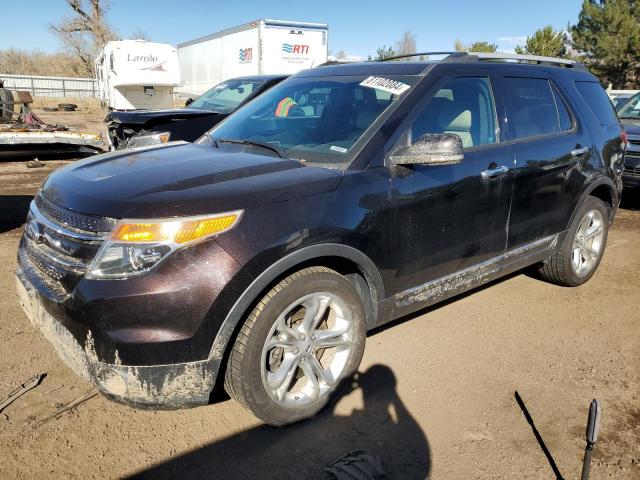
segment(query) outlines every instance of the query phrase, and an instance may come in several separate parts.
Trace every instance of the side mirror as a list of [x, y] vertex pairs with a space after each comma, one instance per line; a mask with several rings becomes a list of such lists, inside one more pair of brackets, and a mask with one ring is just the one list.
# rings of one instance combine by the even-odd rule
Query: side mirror
[[185, 107], [191, 105], [189, 104], [193, 103], [194, 99], [192, 98], [188, 98], [185, 102]]
[[441, 134], [426, 134], [422, 136], [413, 144], [401, 147], [392, 153], [389, 158], [394, 165], [412, 165], [416, 164], [435, 165], [459, 164], [464, 158], [462, 139], [458, 135], [447, 133]]

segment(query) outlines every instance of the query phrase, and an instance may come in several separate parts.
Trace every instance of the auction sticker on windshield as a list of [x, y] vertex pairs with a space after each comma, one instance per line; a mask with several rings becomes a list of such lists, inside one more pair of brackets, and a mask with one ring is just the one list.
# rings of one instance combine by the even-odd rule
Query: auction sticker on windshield
[[360, 85], [388, 92], [395, 95], [400, 95], [408, 89], [411, 86], [402, 82], [386, 78], [380, 77], [370, 76], [361, 82]]

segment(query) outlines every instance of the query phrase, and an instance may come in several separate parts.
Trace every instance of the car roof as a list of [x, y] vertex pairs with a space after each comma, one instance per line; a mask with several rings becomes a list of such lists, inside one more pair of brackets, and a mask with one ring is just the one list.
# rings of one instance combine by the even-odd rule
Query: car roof
[[[521, 72], [525, 69], [530, 72], [537, 71], [545, 71], [555, 75], [576, 75], [585, 78], [594, 79], [583, 64], [569, 60], [549, 57], [497, 53], [493, 54], [478, 52], [426, 52], [388, 59], [384, 61], [372, 61], [353, 63], [331, 64], [311, 69], [301, 71], [291, 77], [312, 77], [362, 75], [425, 75], [434, 68], [442, 69], [447, 68], [480, 68], [508, 72]], [[447, 55], [441, 60], [420, 60], [431, 55]], [[418, 61], [406, 61], [417, 56]]]

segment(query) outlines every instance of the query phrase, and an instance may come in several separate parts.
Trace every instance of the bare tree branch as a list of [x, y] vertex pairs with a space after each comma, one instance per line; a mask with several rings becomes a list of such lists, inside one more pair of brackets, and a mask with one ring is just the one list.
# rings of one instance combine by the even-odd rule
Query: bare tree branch
[[104, 19], [105, 13], [108, 8], [108, 0], [66, 0], [67, 5], [75, 13], [71, 18], [65, 19], [59, 23], [50, 25], [50, 29], [58, 36], [66, 51], [76, 56], [84, 66], [85, 74], [91, 75], [93, 71], [93, 59], [101, 48], [109, 41], [118, 38]]

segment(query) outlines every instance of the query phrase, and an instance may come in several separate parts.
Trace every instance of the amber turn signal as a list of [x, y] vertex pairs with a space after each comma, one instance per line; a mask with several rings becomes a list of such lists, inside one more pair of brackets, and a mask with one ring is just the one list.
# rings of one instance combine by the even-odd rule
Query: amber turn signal
[[117, 225], [111, 236], [111, 241], [134, 243], [152, 243], [167, 242], [181, 245], [225, 232], [234, 227], [241, 216], [241, 211], [227, 213], [208, 217], [199, 217], [186, 219], [164, 220], [155, 222], [145, 221], [135, 222], [125, 221]]

